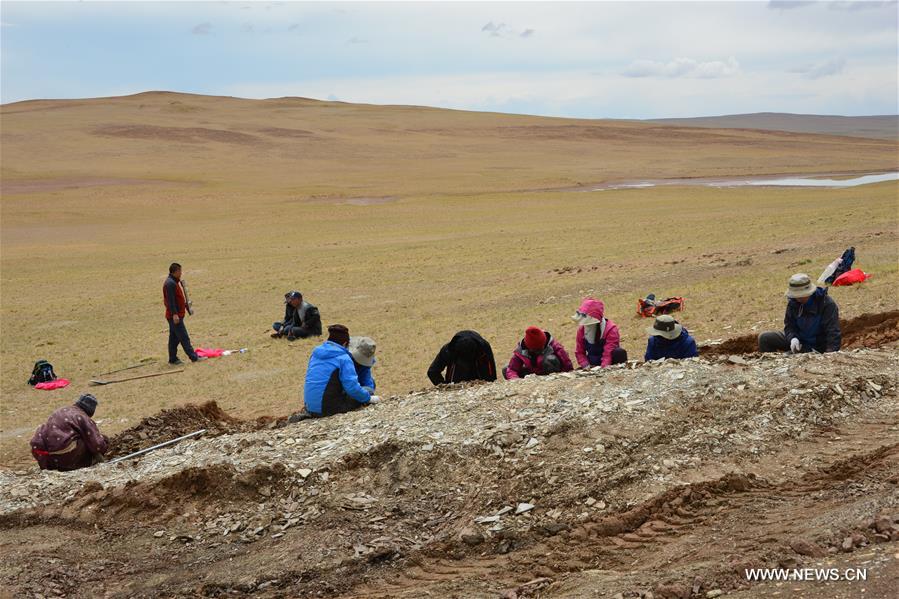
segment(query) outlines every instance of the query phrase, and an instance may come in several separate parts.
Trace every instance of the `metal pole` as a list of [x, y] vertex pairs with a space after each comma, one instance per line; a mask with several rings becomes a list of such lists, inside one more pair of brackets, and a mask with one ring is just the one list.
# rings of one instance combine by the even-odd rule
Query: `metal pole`
[[207, 429], [202, 429], [195, 432], [158, 444], [121, 457], [116, 458], [106, 463], [109, 464], [113, 464], [132, 458], [140, 456], [160, 448], [166, 447], [187, 439], [198, 436], [206, 432]]

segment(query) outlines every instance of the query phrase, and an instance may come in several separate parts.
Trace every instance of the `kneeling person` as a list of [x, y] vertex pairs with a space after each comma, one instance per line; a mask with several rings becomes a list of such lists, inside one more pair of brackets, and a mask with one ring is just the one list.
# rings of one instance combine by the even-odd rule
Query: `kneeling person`
[[428, 378], [436, 385], [456, 383], [478, 380], [489, 381], [496, 381], [496, 367], [491, 345], [477, 332], [469, 330], [464, 330], [456, 333], [449, 343], [445, 344], [440, 350], [427, 371]]
[[31, 441], [32, 453], [41, 470], [50, 470], [69, 471], [87, 467], [101, 461], [108, 448], [108, 440], [99, 430], [92, 418], [98, 402], [93, 395], [83, 394], [74, 405], [58, 409], [49, 417], [48, 421], [37, 429]]
[[314, 349], [310, 357], [304, 388], [304, 402], [306, 411], [316, 417], [325, 416], [348, 412], [379, 401], [379, 398], [362, 388], [348, 347], [350, 338], [348, 328], [342, 325], [333, 325], [328, 327], [329, 339]]
[[316, 306], [304, 301], [303, 296], [299, 291], [289, 291], [285, 296], [285, 314], [283, 320], [273, 323], [274, 332], [271, 337], [278, 338], [284, 336], [289, 340], [322, 335], [322, 326], [319, 312]]
[[780, 352], [804, 353], [815, 351], [820, 353], [840, 351], [841, 345], [841, 334], [838, 305], [829, 295], [826, 288], [816, 286], [807, 274], [797, 273], [790, 278], [786, 295], [788, 299], [785, 314], [783, 332], [775, 331], [764, 332], [758, 337], [759, 352]]
[[351, 337], [348, 348], [353, 360], [359, 383], [362, 387], [370, 393], [374, 393], [376, 386], [372, 373], [372, 368], [376, 362], [375, 354], [376, 348], [376, 344], [373, 339], [366, 337]]
[[663, 358], [674, 359], [682, 359], [699, 356], [695, 341], [686, 329], [671, 316], [663, 315], [656, 318], [653, 325], [646, 329], [649, 336], [644, 361], [658, 360]]
[[521, 378], [533, 374], [540, 376], [560, 372], [565, 372], [573, 370], [573, 365], [564, 347], [552, 337], [550, 333], [534, 326], [526, 328], [525, 337], [514, 351], [511, 359], [507, 367], [503, 371], [505, 378], [510, 380]]

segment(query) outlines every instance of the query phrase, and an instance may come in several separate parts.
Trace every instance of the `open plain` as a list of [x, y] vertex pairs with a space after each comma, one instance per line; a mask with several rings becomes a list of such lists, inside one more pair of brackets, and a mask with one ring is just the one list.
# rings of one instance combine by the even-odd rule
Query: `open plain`
[[[414, 395], [434, 354], [458, 329], [475, 328], [491, 341], [500, 367], [528, 324], [541, 324], [573, 351], [575, 326], [570, 317], [584, 295], [602, 298], [633, 359], [643, 358], [646, 322], [634, 316], [636, 300], [648, 293], [687, 298], [680, 318], [700, 342], [726, 339], [781, 326], [784, 282], [795, 271], [816, 275], [849, 245], [872, 278], [862, 286], [831, 289], [846, 319], [897, 309], [897, 182], [838, 189], [665, 187], [580, 191], [615, 180], [887, 173], [899, 168], [896, 139], [516, 116], [397, 106], [366, 106], [288, 98], [258, 101], [154, 92], [119, 98], [14, 103], [0, 108], [2, 199], [0, 205], [0, 361], [2, 586], [17, 594], [68, 594], [77, 580], [112, 596], [264, 594], [294, 596], [636, 596], [689, 597], [720, 589], [765, 597], [776, 590], [739, 579], [739, 565], [838, 560], [867, 551], [875, 579], [866, 597], [885, 597], [897, 578], [897, 423], [895, 313], [867, 350], [833, 356], [730, 362], [712, 355], [679, 367], [671, 364]], [[73, 474], [37, 474], [27, 440], [49, 413], [89, 389], [99, 398], [98, 423], [111, 436], [139, 426], [162, 410], [216, 401], [206, 424], [284, 416], [302, 406], [302, 381], [313, 341], [270, 340], [267, 328], [283, 314], [282, 293], [299, 288], [321, 311], [324, 325], [340, 322], [378, 342], [377, 391], [388, 400], [369, 411], [270, 430], [268, 424], [221, 426], [220, 435], [159, 452], [133, 466], [103, 466]], [[187, 365], [183, 373], [90, 389], [94, 375], [146, 360], [139, 373], [167, 370], [161, 285], [171, 261], [182, 262], [197, 312], [187, 322], [195, 347], [248, 348], [249, 352]], [[41, 393], [25, 384], [34, 362], [43, 357], [73, 384], [66, 389]], [[52, 568], [37, 572], [29, 566], [45, 556], [62, 530], [83, 542]], [[808, 597], [856, 596], [857, 587], [803, 588]], [[534, 505], [520, 514], [474, 522], [520, 504]]]

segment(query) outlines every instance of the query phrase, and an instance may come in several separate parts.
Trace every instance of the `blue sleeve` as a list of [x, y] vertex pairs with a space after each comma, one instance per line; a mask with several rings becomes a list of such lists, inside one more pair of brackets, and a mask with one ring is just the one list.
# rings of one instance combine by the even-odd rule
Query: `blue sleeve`
[[375, 382], [373, 378], [372, 371], [370, 367], [359, 367], [358, 374], [358, 378], [360, 385], [364, 387], [368, 387], [372, 389], [376, 388]]
[[644, 358], [646, 362], [656, 359], [654, 348], [654, 337], [650, 337], [647, 343], [647, 347]]
[[698, 351], [695, 340], [692, 336], [688, 336], [687, 352], [685, 357], [698, 357]]
[[348, 354], [340, 357], [339, 364], [339, 377], [344, 391], [354, 400], [362, 404], [366, 404], [370, 401], [370, 396], [369, 392], [363, 389], [360, 384], [353, 360]]

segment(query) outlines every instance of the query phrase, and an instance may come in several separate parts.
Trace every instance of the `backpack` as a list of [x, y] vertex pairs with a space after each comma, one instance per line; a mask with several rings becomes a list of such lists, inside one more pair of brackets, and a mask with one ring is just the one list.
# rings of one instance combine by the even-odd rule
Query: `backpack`
[[40, 360], [35, 363], [32, 374], [28, 382], [29, 385], [33, 386], [39, 383], [52, 381], [58, 379], [51, 364], [46, 360]]
[[672, 297], [661, 300], [656, 300], [654, 294], [650, 294], [645, 298], [637, 300], [637, 315], [646, 318], [648, 318], [680, 311], [684, 309], [685, 301], [683, 297]]

